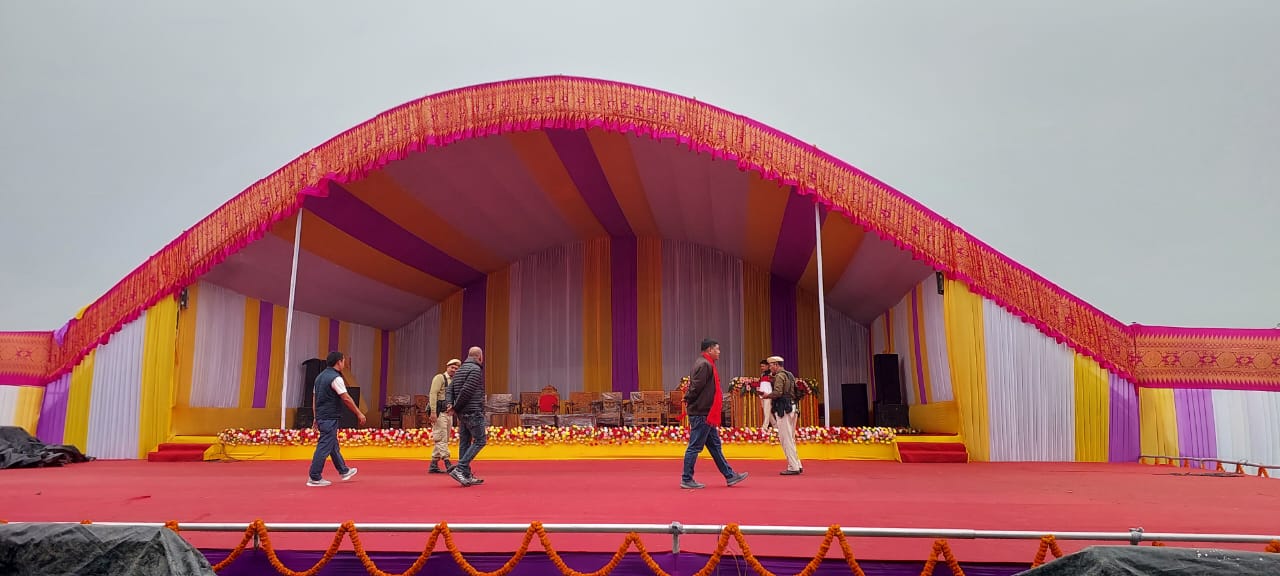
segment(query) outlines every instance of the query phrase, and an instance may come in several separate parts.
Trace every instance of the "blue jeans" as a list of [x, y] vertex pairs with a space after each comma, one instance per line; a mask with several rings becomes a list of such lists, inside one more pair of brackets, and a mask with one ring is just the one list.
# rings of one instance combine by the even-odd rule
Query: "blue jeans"
[[719, 471], [727, 479], [732, 478], [735, 473], [725, 458], [722, 451], [722, 445], [717, 428], [707, 424], [706, 416], [690, 415], [688, 419], [690, 428], [688, 445], [684, 458], [682, 482], [693, 482], [694, 467], [697, 460], [704, 448], [709, 452]]
[[471, 463], [481, 450], [485, 447], [487, 440], [487, 425], [484, 413], [468, 413], [459, 415], [458, 429], [459, 439], [459, 459], [456, 467], [461, 470], [463, 477], [472, 477]]
[[331, 458], [335, 468], [340, 474], [346, 474], [349, 469], [341, 455], [337, 435], [339, 420], [334, 419], [316, 420], [319, 436], [309, 472], [310, 480], [321, 480], [323, 469], [326, 458]]

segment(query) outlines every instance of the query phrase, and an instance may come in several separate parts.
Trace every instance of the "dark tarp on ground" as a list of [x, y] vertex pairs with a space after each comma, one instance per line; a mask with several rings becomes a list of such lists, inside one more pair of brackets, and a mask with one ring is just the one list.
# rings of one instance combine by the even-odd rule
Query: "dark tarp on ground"
[[1133, 576], [1159, 574], [1163, 576], [1184, 576], [1197, 575], [1274, 576], [1280, 573], [1280, 554], [1236, 551], [1232, 550], [1137, 546], [1093, 546], [1021, 573], [1026, 576]]
[[85, 462], [92, 459], [82, 454], [78, 448], [68, 445], [46, 445], [28, 433], [22, 427], [4, 426], [0, 428], [0, 469], [59, 466], [69, 463]]
[[175, 532], [163, 527], [137, 527], [67, 524], [34, 523], [0, 525], [0, 574], [63, 575], [71, 576], [108, 575], [162, 576], [173, 575], [215, 575], [203, 554]]

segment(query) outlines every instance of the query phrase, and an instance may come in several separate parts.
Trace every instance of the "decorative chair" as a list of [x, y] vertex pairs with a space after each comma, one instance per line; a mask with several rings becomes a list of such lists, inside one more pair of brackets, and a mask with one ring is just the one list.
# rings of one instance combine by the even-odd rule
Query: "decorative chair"
[[601, 394], [601, 401], [599, 411], [596, 416], [598, 425], [619, 426], [624, 424], [623, 409], [623, 395], [619, 392], [606, 392]]
[[513, 399], [513, 394], [490, 394], [486, 396], [485, 405], [486, 418], [492, 426], [504, 427], [511, 427], [518, 426], [519, 422], [519, 417], [514, 410], [516, 403]]
[[523, 411], [520, 417], [521, 426], [557, 426], [556, 414], [560, 408], [559, 394], [555, 387], [547, 386], [537, 393], [522, 393], [522, 400], [525, 394], [536, 395], [536, 401], [529, 407], [533, 410]]

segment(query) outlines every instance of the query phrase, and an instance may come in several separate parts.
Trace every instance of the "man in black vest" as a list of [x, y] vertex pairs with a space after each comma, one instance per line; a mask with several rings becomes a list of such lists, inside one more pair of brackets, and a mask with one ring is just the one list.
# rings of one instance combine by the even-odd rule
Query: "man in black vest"
[[479, 347], [469, 348], [467, 359], [456, 372], [448, 389], [449, 401], [447, 412], [450, 416], [458, 414], [459, 448], [459, 461], [449, 472], [452, 478], [464, 487], [481, 484], [483, 480], [475, 477], [470, 466], [472, 461], [485, 446], [487, 439], [487, 424], [484, 412], [485, 388], [483, 369], [483, 350]]
[[342, 352], [330, 352], [326, 360], [326, 368], [316, 378], [314, 389], [314, 418], [312, 428], [320, 433], [310, 468], [307, 486], [317, 487], [328, 486], [331, 482], [322, 478], [325, 459], [330, 458], [343, 481], [348, 481], [357, 474], [357, 468], [347, 466], [340, 452], [337, 435], [342, 405], [357, 415], [359, 423], [362, 427], [366, 422], [366, 416], [356, 405], [347, 392], [341, 372], [348, 366], [348, 360]]

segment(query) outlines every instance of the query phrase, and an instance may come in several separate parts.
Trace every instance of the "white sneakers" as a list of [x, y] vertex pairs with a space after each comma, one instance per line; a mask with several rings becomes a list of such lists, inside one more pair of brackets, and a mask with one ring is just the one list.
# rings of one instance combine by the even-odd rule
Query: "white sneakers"
[[[308, 479], [305, 486], [314, 487], [322, 487], [332, 485], [331, 481], [325, 479], [313, 480]], [[358, 469], [352, 466], [347, 472], [341, 475], [341, 480], [345, 482], [350, 480], [357, 474]]]

